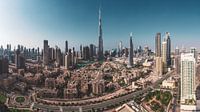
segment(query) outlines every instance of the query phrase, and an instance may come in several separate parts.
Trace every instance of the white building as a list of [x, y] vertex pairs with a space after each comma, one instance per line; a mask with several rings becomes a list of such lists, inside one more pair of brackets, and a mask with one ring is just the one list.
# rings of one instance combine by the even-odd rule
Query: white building
[[182, 53], [181, 56], [181, 111], [191, 111], [195, 110], [196, 106], [196, 97], [195, 92], [196, 88], [195, 83], [196, 65], [196, 60], [195, 62], [194, 54], [192, 53]]
[[162, 82], [162, 86], [163, 88], [174, 89], [176, 87], [175, 82], [176, 84], [175, 80], [174, 80], [170, 78], [170, 79], [165, 80]]

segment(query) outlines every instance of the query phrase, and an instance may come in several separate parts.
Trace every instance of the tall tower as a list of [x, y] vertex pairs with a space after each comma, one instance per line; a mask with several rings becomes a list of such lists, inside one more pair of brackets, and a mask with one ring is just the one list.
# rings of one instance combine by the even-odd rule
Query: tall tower
[[122, 47], [122, 41], [120, 41], [118, 47], [118, 57], [121, 57], [122, 55], [122, 49], [123, 45]]
[[102, 60], [104, 56], [103, 55], [103, 44], [102, 31], [102, 26], [101, 13], [101, 9], [99, 9], [99, 29], [98, 36], [99, 40], [98, 47], [98, 60]]
[[129, 58], [128, 63], [128, 67], [133, 67], [133, 49], [132, 36], [132, 31], [130, 34], [130, 46], [129, 55], [128, 60]]
[[44, 65], [48, 65], [49, 63], [49, 51], [48, 40], [44, 40], [44, 44], [43, 55], [43, 63]]
[[192, 53], [182, 53], [181, 56], [181, 110], [195, 110], [196, 100], [195, 92], [196, 88], [195, 83], [196, 65], [196, 60], [195, 62], [194, 54]]
[[163, 68], [163, 72], [166, 73], [167, 71], [167, 42], [165, 40], [162, 44], [162, 56]]
[[190, 53], [193, 53], [194, 55], [194, 57], [197, 63], [197, 57], [198, 59], [197, 55], [197, 51], [195, 47], [191, 47], [190, 49]]
[[157, 33], [155, 39], [155, 49], [156, 57], [161, 57], [161, 33]]
[[167, 32], [166, 33], [165, 41], [167, 42], [167, 66], [168, 68], [171, 64], [171, 43], [170, 34], [171, 33]]
[[68, 41], [66, 39], [65, 44], [65, 54], [67, 54], [68, 50]]

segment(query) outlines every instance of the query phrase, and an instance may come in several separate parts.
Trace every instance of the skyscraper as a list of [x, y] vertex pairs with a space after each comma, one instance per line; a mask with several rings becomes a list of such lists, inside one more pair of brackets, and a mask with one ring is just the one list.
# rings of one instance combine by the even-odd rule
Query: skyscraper
[[18, 48], [15, 52], [15, 67], [18, 69], [24, 69], [25, 67], [25, 60], [24, 56], [20, 51]]
[[80, 45], [80, 55], [81, 59], [83, 56], [83, 52], [82, 45]]
[[171, 43], [170, 34], [171, 33], [167, 32], [166, 33], [165, 41], [167, 42], [167, 66], [168, 68], [171, 64]]
[[123, 50], [122, 46], [123, 48], [122, 41], [120, 41], [118, 47], [118, 57], [121, 57], [122, 55], [122, 48]]
[[167, 42], [165, 40], [162, 44], [162, 56], [163, 68], [163, 72], [166, 73], [167, 71]]
[[161, 33], [157, 33], [155, 39], [155, 49], [156, 57], [161, 57]]
[[98, 60], [102, 60], [104, 56], [103, 55], [103, 44], [102, 31], [102, 24], [101, 15], [101, 11], [99, 8], [99, 31], [98, 38], [99, 36], [98, 50]]
[[90, 50], [88, 46], [84, 46], [86, 47], [83, 47], [83, 59], [85, 60], [89, 60], [90, 58], [90, 51], [88, 50]]
[[70, 66], [71, 58], [71, 54], [69, 53], [68, 52], [65, 56], [65, 69], [69, 69], [71, 65]]
[[175, 55], [180, 55], [180, 51], [178, 47], [178, 45], [175, 49]]
[[93, 59], [94, 53], [94, 49], [96, 47], [92, 44], [90, 44], [89, 52], [90, 50], [89, 54], [90, 52], [90, 58]]
[[48, 65], [49, 63], [49, 51], [48, 40], [44, 40], [44, 44], [43, 55], [43, 63], [44, 65]]
[[158, 76], [162, 76], [163, 72], [163, 64], [162, 57], [156, 57], [156, 72]]
[[68, 41], [66, 39], [65, 44], [65, 55], [68, 51]]
[[132, 37], [132, 33], [130, 33], [130, 47], [129, 52], [128, 63], [128, 67], [132, 67], [133, 65], [133, 48]]
[[1, 57], [0, 60], [0, 74], [4, 73], [8, 73], [9, 72], [8, 68], [9, 70], [9, 62], [7, 58], [3, 57]]
[[197, 61], [197, 51], [195, 47], [191, 47], [190, 49], [190, 53], [193, 53], [194, 55], [195, 60]]
[[195, 107], [196, 101], [195, 91], [196, 89], [195, 82], [196, 66], [196, 62], [194, 56], [194, 54], [192, 53], [182, 53], [181, 56], [181, 110], [195, 110], [196, 106]]

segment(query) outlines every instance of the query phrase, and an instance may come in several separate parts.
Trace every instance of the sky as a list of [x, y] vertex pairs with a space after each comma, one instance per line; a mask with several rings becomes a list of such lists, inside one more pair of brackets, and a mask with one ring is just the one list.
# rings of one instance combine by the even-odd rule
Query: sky
[[143, 46], [147, 45], [154, 50], [155, 38], [156, 32], [161, 32], [163, 37], [166, 31], [171, 33], [172, 48], [185, 46], [186, 48], [193, 47], [200, 48], [200, 0], [0, 0], [0, 45], [12, 44], [12, 48], [18, 44], [26, 46], [30, 48], [37, 47], [42, 47], [44, 39], [48, 40], [51, 47], [57, 45], [62, 49], [64, 49], [64, 41], [68, 39], [69, 47], [75, 46], [77, 49], [80, 44], [85, 45], [93, 44], [97, 45], [98, 41], [98, 12], [100, 5], [102, 10], [102, 23], [104, 46], [104, 50], [108, 49], [117, 48], [118, 43], [122, 41], [124, 46], [128, 46], [129, 36], [130, 32], [133, 32], [133, 43], [135, 48], [139, 45]]

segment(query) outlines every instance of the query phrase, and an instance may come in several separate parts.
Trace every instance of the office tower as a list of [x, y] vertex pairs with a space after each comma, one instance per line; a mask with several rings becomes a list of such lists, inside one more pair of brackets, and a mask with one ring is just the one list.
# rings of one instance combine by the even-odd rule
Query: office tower
[[90, 44], [89, 52], [90, 54], [90, 58], [93, 59], [95, 46], [92, 44]]
[[49, 60], [52, 61], [53, 59], [53, 48], [49, 48]]
[[69, 65], [72, 66], [73, 65], [72, 60], [72, 50], [70, 48], [68, 51], [69, 58], [70, 56]]
[[175, 50], [175, 55], [180, 55], [180, 52], [178, 47], [176, 47]]
[[123, 46], [122, 45], [122, 41], [120, 41], [118, 47], [118, 57], [121, 57], [122, 55], [122, 50]]
[[68, 41], [66, 39], [65, 44], [65, 55], [68, 51]]
[[140, 55], [142, 54], [142, 47], [140, 46], [139, 45], [137, 51], [139, 56]]
[[195, 110], [196, 108], [196, 98], [195, 93], [196, 87], [195, 83], [196, 67], [196, 62], [194, 56], [194, 54], [192, 53], [182, 53], [181, 56], [181, 102], [180, 100], [181, 106], [181, 110], [185, 110], [186, 111], [191, 110]]
[[197, 57], [198, 59], [197, 55], [198, 57], [196, 48], [192, 47], [190, 49], [190, 53], [193, 53], [194, 55], [194, 57], [197, 63]]
[[163, 62], [162, 57], [156, 57], [156, 72], [158, 76], [162, 76], [163, 74]]
[[89, 60], [90, 58], [89, 48], [90, 47], [87, 46], [83, 47], [83, 59], [85, 60]]
[[133, 67], [133, 48], [132, 37], [132, 33], [130, 33], [130, 45], [129, 52], [128, 63], [128, 67]]
[[180, 59], [180, 55], [176, 55], [174, 59], [174, 65], [176, 74], [179, 75], [180, 73], [180, 61], [181, 63]]
[[1, 44], [0, 52], [0, 56], [3, 56], [4, 52], [3, 46]]
[[76, 52], [74, 47], [73, 46], [72, 53], [72, 66], [74, 66], [76, 62]]
[[128, 53], [128, 48], [125, 48], [124, 51], [125, 57], [128, 57], [129, 51]]
[[71, 49], [69, 49], [69, 51], [65, 56], [65, 69], [69, 69], [72, 65], [72, 58]]
[[186, 53], [186, 47], [185, 49], [184, 44], [183, 46], [182, 44], [181, 53]]
[[37, 54], [39, 57], [40, 53], [40, 50], [38, 46], [37, 50]]
[[24, 69], [25, 67], [25, 59], [23, 54], [19, 52], [21, 51], [18, 49], [15, 51], [15, 67], [18, 69]]
[[98, 50], [96, 46], [94, 44], [94, 56], [97, 56], [97, 52]]
[[99, 32], [98, 36], [99, 40], [98, 47], [98, 60], [103, 60], [104, 56], [103, 55], [103, 44], [102, 31], [102, 25], [101, 21], [102, 23], [101, 16], [101, 11], [99, 8]]
[[69, 54], [66, 54], [65, 57], [65, 69], [69, 69], [70, 65], [70, 58]]
[[58, 66], [60, 66], [62, 62], [62, 57], [60, 48], [56, 47], [56, 62]]
[[44, 40], [44, 44], [43, 55], [43, 63], [44, 65], [48, 65], [49, 63], [49, 51], [48, 40]]
[[20, 52], [18, 48], [15, 52], [15, 67], [18, 68], [19, 68], [19, 58]]
[[155, 39], [155, 49], [156, 57], [161, 57], [161, 33], [157, 33]]
[[171, 43], [170, 34], [171, 33], [167, 32], [166, 33], [165, 41], [167, 42], [167, 67], [171, 66]]
[[167, 42], [165, 40], [162, 44], [162, 54], [163, 68], [163, 72], [166, 73], [167, 71]]
[[80, 53], [81, 59], [83, 56], [83, 52], [82, 45], [80, 45]]
[[9, 66], [9, 62], [7, 58], [3, 57], [1, 58], [0, 59], [0, 74], [7, 73], [8, 73]]

